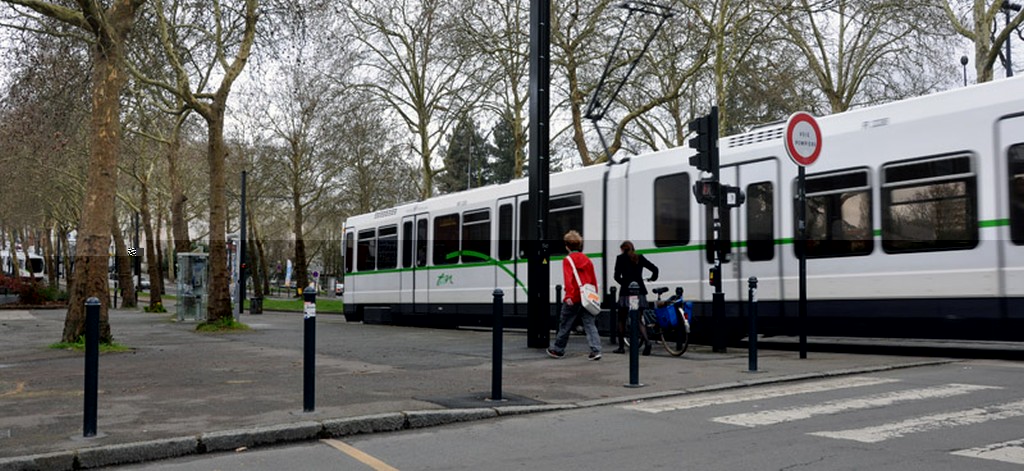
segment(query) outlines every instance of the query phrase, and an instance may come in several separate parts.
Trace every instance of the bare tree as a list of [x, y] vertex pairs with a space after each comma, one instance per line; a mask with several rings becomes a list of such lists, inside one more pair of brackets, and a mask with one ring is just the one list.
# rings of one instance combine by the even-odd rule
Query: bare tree
[[929, 62], [948, 56], [939, 52], [946, 43], [942, 41], [941, 26], [936, 20], [938, 9], [929, 10], [916, 3], [882, 2], [867, 0], [826, 0], [822, 1], [800, 0], [798, 6], [784, 14], [781, 21], [790, 41], [801, 53], [822, 94], [828, 102], [831, 114], [846, 111], [856, 104], [863, 105], [915, 96], [936, 89], [937, 84], [948, 80], [928, 79]]
[[[173, 69], [173, 81], [166, 81], [159, 77], [147, 77], [143, 71], [134, 68], [133, 75], [142, 82], [162, 89], [179, 97], [185, 105], [201, 116], [207, 123], [207, 157], [209, 165], [209, 195], [210, 291], [207, 320], [213, 322], [232, 317], [226, 242], [227, 213], [226, 188], [226, 149], [224, 131], [228, 97], [235, 82], [241, 74], [249, 58], [256, 34], [258, 0], [243, 0], [233, 3], [211, 0], [209, 4], [155, 0], [152, 11], [160, 41], [161, 52]], [[215, 77], [221, 80], [216, 85], [210, 81]]]
[[385, 102], [416, 138], [411, 150], [419, 157], [422, 175], [420, 198], [432, 196], [434, 177], [441, 169], [435, 167], [435, 151], [466, 108], [480, 99], [485, 92], [471, 88], [473, 72], [469, 70], [474, 64], [467, 56], [457, 53], [448, 40], [456, 16], [452, 14], [454, 4], [440, 0], [364, 0], [347, 9], [350, 25], [356, 30], [354, 38], [367, 52], [363, 65], [372, 77], [363, 86]]
[[[110, 237], [110, 222], [113, 212], [118, 156], [120, 148], [120, 95], [127, 78], [124, 66], [125, 41], [135, 21], [135, 14], [145, 0], [114, 0], [104, 9], [99, 2], [77, 2], [77, 8], [70, 8], [56, 3], [37, 0], [4, 0], [10, 4], [26, 7], [44, 17], [56, 20], [76, 28], [92, 46], [93, 79], [92, 84], [92, 114], [90, 140], [90, 166], [86, 197], [79, 229], [75, 265], [78, 272], [72, 290], [62, 340], [73, 343], [84, 331], [86, 297], [98, 296], [101, 302], [100, 335], [102, 341], [110, 343], [111, 337], [106, 297], [107, 287], [107, 253]], [[26, 21], [19, 26], [31, 30], [36, 24], [47, 30], [40, 17], [32, 17], [25, 12]]]
[[1001, 54], [1001, 49], [1011, 36], [1024, 22], [1024, 9], [1016, 10], [1008, 24], [999, 25], [998, 18], [1003, 11], [1003, 5], [1009, 5], [1009, 0], [940, 0], [948, 19], [957, 33], [971, 41], [974, 46], [974, 63], [978, 84], [993, 80], [993, 66]]
[[528, 26], [529, 18], [529, 3], [522, 0], [488, 0], [483, 2], [474, 2], [472, 7], [463, 8], [463, 38], [459, 46], [467, 53], [483, 56], [489, 65], [484, 69], [495, 70], [476, 80], [484, 87], [493, 87], [492, 94], [497, 96], [497, 103], [491, 106], [495, 115], [507, 122], [507, 129], [511, 130], [509, 146], [513, 163], [511, 178], [522, 178], [526, 160], [525, 150], [528, 143], [526, 128], [528, 98], [529, 60], [528, 52], [529, 44]]

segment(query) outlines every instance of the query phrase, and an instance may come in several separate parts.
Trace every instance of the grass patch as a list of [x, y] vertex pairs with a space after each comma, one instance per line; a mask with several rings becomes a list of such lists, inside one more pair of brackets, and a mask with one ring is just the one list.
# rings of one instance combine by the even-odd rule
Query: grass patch
[[[48, 347], [52, 349], [83, 351], [85, 350], [85, 341], [84, 336], [79, 336], [77, 342], [73, 343], [61, 342], [52, 344]], [[99, 348], [99, 353], [116, 352], [126, 352], [131, 351], [134, 349], [114, 342], [109, 343], [100, 343]]]
[[[302, 298], [289, 299], [263, 298], [263, 310], [268, 311], [303, 312], [304, 304]], [[317, 309], [317, 313], [340, 314], [344, 313], [344, 302], [340, 299], [317, 299], [316, 303]], [[245, 302], [245, 309], [250, 309], [248, 298]]]
[[237, 321], [232, 317], [227, 317], [214, 321], [209, 321], [203, 322], [197, 325], [196, 330], [199, 332], [210, 332], [214, 333], [240, 331], [246, 331], [251, 330], [249, 326], [243, 323]]

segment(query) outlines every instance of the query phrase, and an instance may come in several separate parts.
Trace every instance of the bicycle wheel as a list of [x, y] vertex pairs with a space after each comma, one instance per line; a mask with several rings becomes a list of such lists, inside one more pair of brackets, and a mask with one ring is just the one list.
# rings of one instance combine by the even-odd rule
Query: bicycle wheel
[[673, 356], [680, 356], [684, 354], [688, 347], [688, 333], [685, 327], [685, 319], [682, 312], [678, 308], [674, 310], [677, 317], [677, 326], [673, 328], [661, 328], [661, 334], [662, 344], [668, 353]]

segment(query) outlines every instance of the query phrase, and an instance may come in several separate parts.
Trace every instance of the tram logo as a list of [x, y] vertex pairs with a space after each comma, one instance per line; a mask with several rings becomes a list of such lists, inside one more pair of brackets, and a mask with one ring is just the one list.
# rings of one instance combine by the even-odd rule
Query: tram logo
[[452, 274], [441, 273], [438, 277], [436, 282], [436, 286], [453, 285], [454, 283]]

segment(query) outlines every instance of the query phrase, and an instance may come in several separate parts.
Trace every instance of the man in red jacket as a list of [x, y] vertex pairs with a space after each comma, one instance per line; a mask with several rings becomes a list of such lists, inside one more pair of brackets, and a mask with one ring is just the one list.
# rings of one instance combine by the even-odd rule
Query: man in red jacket
[[[587, 256], [580, 252], [583, 246], [583, 240], [580, 234], [574, 230], [570, 230], [564, 236], [563, 240], [569, 253], [562, 263], [564, 293], [563, 304], [560, 315], [558, 332], [553, 346], [547, 349], [547, 354], [553, 358], [563, 358], [571, 329], [577, 317], [582, 316], [582, 324], [587, 337], [590, 350], [588, 360], [599, 360], [601, 356], [601, 342], [596, 325], [595, 317], [581, 307], [580, 285], [589, 283], [598, 286], [593, 264]], [[579, 280], [577, 283], [577, 272]]]

